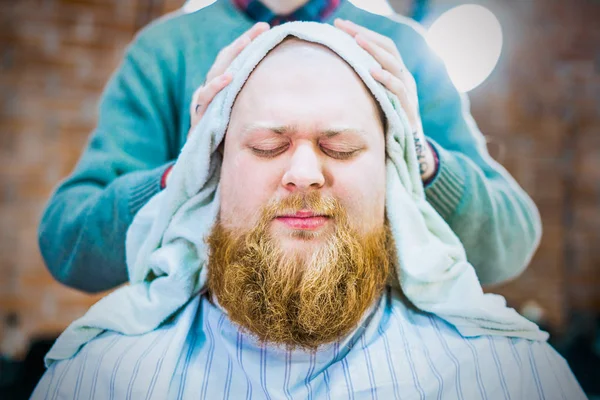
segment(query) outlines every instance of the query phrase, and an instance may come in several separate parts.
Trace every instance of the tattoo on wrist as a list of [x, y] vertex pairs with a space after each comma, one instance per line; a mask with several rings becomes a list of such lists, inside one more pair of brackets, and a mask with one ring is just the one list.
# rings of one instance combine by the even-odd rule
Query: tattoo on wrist
[[417, 156], [417, 160], [419, 164], [419, 169], [420, 175], [422, 175], [426, 173], [428, 169], [428, 165], [427, 165], [425, 153], [424, 149], [424, 145], [422, 144], [421, 140], [417, 135], [417, 134], [416, 130], [413, 134], [414, 138], [416, 152]]

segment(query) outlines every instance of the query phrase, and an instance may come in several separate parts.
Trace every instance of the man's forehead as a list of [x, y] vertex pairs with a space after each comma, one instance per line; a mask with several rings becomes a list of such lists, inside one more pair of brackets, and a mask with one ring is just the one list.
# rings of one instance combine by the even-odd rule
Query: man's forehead
[[[255, 117], [261, 110], [269, 114], [268, 123], [263, 126], [256, 124], [257, 120], [245, 121], [246, 125], [235, 130], [243, 135], [264, 131], [269, 131], [273, 133], [291, 134], [300, 130], [285, 118], [292, 115], [298, 101], [324, 105], [318, 110], [328, 110], [333, 113], [316, 113], [328, 116], [326, 123], [309, 130], [318, 132], [320, 136], [332, 137], [369, 136], [354, 119], [338, 118], [335, 113], [339, 107], [330, 107], [318, 100], [329, 99], [335, 104], [355, 104], [357, 97], [367, 96], [377, 109], [379, 120], [384, 122], [384, 116], [377, 101], [355, 69], [344, 59], [328, 47], [324, 45], [289, 36], [270, 51], [254, 69], [238, 94], [234, 108], [243, 103], [242, 107]], [[368, 104], [356, 111], [360, 114], [369, 113], [371, 108]], [[312, 114], [305, 118], [303, 122], [316, 122], [318, 115]], [[335, 92], [340, 93], [336, 96], [330, 96]]]
[[305, 66], [309, 63], [312, 67], [319, 65], [327, 65], [328, 68], [334, 68], [336, 65], [343, 68], [351, 68], [349, 64], [341, 57], [331, 49], [321, 44], [300, 39], [292, 36], [289, 36], [268, 52], [261, 62], [256, 66], [255, 71], [266, 65], [276, 68], [283, 68], [279, 65], [295, 65], [298, 63]]

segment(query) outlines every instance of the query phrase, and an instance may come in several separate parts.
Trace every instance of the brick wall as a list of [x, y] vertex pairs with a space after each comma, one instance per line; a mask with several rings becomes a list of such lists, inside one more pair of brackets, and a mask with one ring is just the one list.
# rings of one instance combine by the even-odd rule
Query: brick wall
[[[515, 282], [499, 289], [515, 306], [533, 298], [546, 310], [549, 323], [558, 328], [563, 327], [570, 309], [600, 310], [598, 267], [600, 263], [600, 212], [600, 127], [598, 61], [599, 32], [596, 23], [600, 5], [591, 1], [514, 1], [497, 2], [505, 29], [506, 48], [498, 68], [486, 83], [472, 92], [473, 112], [481, 128], [490, 139], [492, 150], [537, 201], [544, 221], [544, 240], [528, 271]], [[1, 2], [0, 22], [0, 317], [15, 311], [20, 317], [20, 329], [26, 336], [60, 331], [98, 299], [63, 287], [53, 281], [44, 267], [37, 246], [37, 222], [52, 188], [73, 168], [95, 124], [97, 102], [102, 89], [137, 29], [155, 17], [179, 7], [180, 1], [118, 0], [22, 0]]]
[[[152, 19], [178, 7], [179, 1], [152, 2], [140, 0], [20, 0], [2, 2], [0, 17], [0, 303], [0, 323], [9, 313], [16, 312], [20, 318], [20, 330], [26, 335], [60, 332], [70, 322], [84, 313], [99, 297], [81, 294], [55, 283], [43, 265], [37, 246], [37, 224], [46, 201], [54, 186], [72, 170], [95, 124], [98, 99], [105, 83], [120, 61], [125, 47], [138, 29]], [[0, 339], [5, 328], [0, 324]]]

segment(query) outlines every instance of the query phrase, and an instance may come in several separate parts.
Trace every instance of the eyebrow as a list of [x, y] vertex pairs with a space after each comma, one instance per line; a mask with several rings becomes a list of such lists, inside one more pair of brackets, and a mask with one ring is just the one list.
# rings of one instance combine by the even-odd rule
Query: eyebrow
[[[299, 130], [297, 126], [293, 125], [274, 126], [268, 125], [259, 124], [253, 123], [255, 124], [249, 124], [242, 129], [243, 137], [258, 130], [264, 130], [272, 132], [280, 135], [293, 134]], [[343, 133], [356, 134], [364, 137], [369, 134], [365, 131], [360, 129], [346, 128], [340, 128], [338, 129], [332, 128], [319, 131], [320, 135], [329, 138], [337, 136]]]

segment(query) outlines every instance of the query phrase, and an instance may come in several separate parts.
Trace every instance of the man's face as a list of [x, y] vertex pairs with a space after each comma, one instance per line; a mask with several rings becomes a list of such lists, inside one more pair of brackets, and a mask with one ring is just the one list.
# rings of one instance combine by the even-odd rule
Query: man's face
[[311, 348], [336, 340], [354, 328], [382, 291], [389, 271], [395, 259], [391, 237], [384, 220], [385, 178], [385, 152], [383, 126], [376, 104], [360, 79], [344, 61], [325, 48], [296, 41], [288, 41], [278, 47], [259, 64], [240, 93], [233, 108], [225, 143], [221, 180], [221, 210], [219, 218], [208, 239], [209, 249], [208, 288], [228, 314], [230, 319], [265, 342]]
[[[226, 136], [221, 178], [221, 221], [227, 229], [248, 230], [257, 223], [260, 211], [270, 202], [284, 199], [293, 194], [306, 194], [318, 191], [322, 196], [335, 198], [347, 213], [350, 225], [360, 233], [366, 233], [382, 226], [384, 221], [385, 179], [385, 143], [382, 123], [375, 100], [351, 67], [326, 47], [290, 40], [278, 47], [262, 61], [250, 77], [235, 102]], [[289, 210], [271, 221], [269, 230], [286, 250], [312, 251], [331, 234], [335, 221], [325, 216], [312, 216], [314, 209]]]

